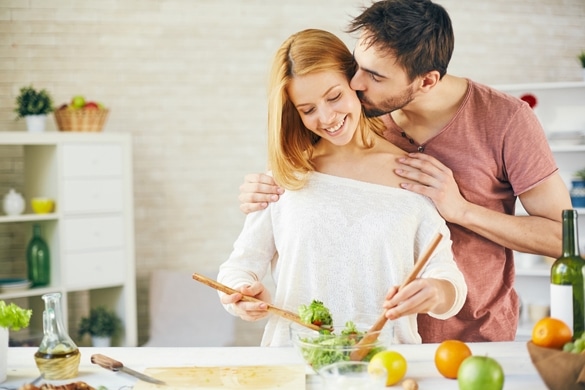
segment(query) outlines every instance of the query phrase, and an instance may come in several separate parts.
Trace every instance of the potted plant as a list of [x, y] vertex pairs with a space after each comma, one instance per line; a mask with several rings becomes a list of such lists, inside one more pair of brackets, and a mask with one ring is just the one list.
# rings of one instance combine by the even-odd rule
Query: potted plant
[[583, 80], [585, 81], [585, 50], [584, 50], [579, 54], [578, 54], [577, 58], [578, 58], [581, 64], [583, 76]]
[[111, 346], [111, 338], [118, 334], [121, 328], [121, 321], [117, 315], [112, 311], [103, 306], [90, 309], [89, 317], [82, 317], [80, 321], [78, 332], [79, 336], [82, 337], [87, 333], [91, 336], [93, 346]]
[[45, 89], [35, 90], [32, 85], [20, 89], [20, 93], [16, 100], [16, 107], [14, 111], [17, 113], [17, 119], [21, 118], [25, 118], [28, 130], [32, 132], [43, 132], [46, 120], [46, 116], [53, 111], [53, 102], [51, 96]]
[[570, 192], [571, 202], [572, 202], [572, 206], [576, 208], [580, 208], [585, 207], [585, 168], [575, 172], [571, 181], [572, 185]]
[[7, 305], [4, 301], [0, 301], [0, 384], [7, 378], [7, 355], [9, 343], [9, 339], [8, 334], [10, 329], [16, 331], [28, 327], [32, 313], [32, 310], [23, 309], [13, 303]]

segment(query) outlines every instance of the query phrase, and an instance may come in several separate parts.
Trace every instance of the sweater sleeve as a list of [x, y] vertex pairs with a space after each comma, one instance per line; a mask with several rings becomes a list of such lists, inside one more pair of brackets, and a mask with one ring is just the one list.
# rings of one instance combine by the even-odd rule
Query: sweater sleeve
[[[270, 267], [272, 260], [276, 258], [276, 252], [271, 217], [271, 205], [267, 209], [248, 214], [245, 221], [243, 229], [234, 244], [233, 249], [228, 259], [219, 268], [218, 281], [232, 288], [237, 290], [256, 281], [262, 280], [268, 271]], [[235, 315], [232, 305], [224, 305], [227, 311]], [[220, 296], [224, 293], [219, 292]]]
[[[450, 309], [444, 313], [440, 314], [429, 312], [429, 316], [443, 320], [454, 316], [460, 311], [467, 297], [467, 285], [463, 275], [457, 266], [453, 256], [452, 246], [452, 242], [450, 238], [450, 232], [446, 224], [439, 221], [439, 227], [438, 231], [444, 235], [423, 271], [421, 277], [445, 280], [451, 283], [455, 289], [455, 297], [454, 302]], [[428, 247], [434, 234], [431, 236], [427, 236], [422, 240], [424, 248]]]

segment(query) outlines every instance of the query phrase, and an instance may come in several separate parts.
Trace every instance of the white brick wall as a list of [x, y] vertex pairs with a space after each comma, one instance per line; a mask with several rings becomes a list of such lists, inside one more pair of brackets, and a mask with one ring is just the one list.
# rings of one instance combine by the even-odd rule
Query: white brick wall
[[[337, 33], [352, 47], [353, 39], [342, 32], [351, 18], [370, 1], [350, 0], [323, 1], [301, 0], [290, 2], [263, 0], [78, 0], [1, 0], [0, 5], [0, 131], [24, 131], [24, 121], [14, 122], [14, 101], [20, 87], [33, 83], [35, 87], [48, 88], [59, 105], [78, 93], [102, 102], [112, 109], [105, 132], [131, 132], [134, 138], [135, 216], [140, 336], [141, 342], [147, 338], [147, 280], [150, 271], [156, 268], [184, 269], [188, 272], [216, 266], [226, 258], [244, 220], [237, 202], [238, 187], [246, 173], [262, 171], [264, 167], [265, 82], [270, 58], [283, 39], [299, 29], [310, 27], [323, 28]], [[582, 71], [575, 57], [585, 46], [585, 3], [581, 0], [445, 0], [441, 2], [451, 14], [456, 34], [456, 49], [449, 72], [490, 84], [580, 80]], [[257, 341], [257, 335], [246, 334], [245, 343]], [[48, 131], [56, 130], [51, 117]], [[259, 323], [241, 329], [259, 329]]]

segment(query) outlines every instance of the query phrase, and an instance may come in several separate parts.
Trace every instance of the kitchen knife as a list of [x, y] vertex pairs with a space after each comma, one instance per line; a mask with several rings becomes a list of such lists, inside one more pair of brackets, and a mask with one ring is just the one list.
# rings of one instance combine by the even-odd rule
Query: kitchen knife
[[120, 371], [135, 377], [136, 378], [143, 381], [155, 384], [166, 385], [166, 383], [162, 381], [136, 371], [124, 366], [123, 363], [104, 355], [100, 354], [93, 354], [91, 357], [91, 362], [100, 366], [103, 368], [116, 372]]

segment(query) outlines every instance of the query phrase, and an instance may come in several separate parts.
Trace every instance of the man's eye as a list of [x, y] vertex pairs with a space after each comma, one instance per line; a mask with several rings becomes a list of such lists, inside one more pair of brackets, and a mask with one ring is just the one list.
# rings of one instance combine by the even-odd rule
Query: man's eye
[[379, 82], [379, 80], [375, 74], [371, 73], [370, 72], [370, 77], [373, 81], [378, 82]]

